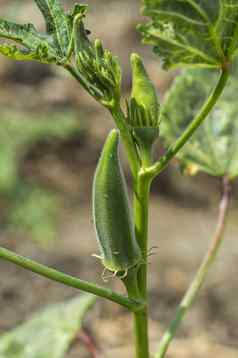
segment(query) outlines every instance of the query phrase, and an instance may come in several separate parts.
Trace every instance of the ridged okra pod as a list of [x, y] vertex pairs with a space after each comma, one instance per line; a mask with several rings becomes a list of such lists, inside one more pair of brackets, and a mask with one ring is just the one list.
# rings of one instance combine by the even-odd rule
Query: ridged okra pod
[[[133, 122], [134, 126], [141, 127], [150, 127], [154, 128], [158, 127], [160, 107], [157, 94], [156, 89], [153, 83], [148, 75], [141, 59], [138, 54], [131, 54], [132, 80], [132, 85], [131, 100], [132, 112], [138, 112], [136, 113], [131, 113], [135, 115]], [[142, 113], [138, 113], [139, 110]]]
[[97, 238], [100, 249], [102, 262], [105, 268], [115, 273], [119, 272], [121, 276], [126, 275], [129, 269], [137, 265], [141, 262], [141, 254], [140, 249], [136, 240], [130, 205], [126, 183], [119, 158], [119, 130], [112, 130], [108, 136], [103, 149], [95, 174], [93, 188], [93, 215]]
[[128, 103], [128, 122], [131, 126], [132, 134], [137, 145], [138, 153], [143, 165], [149, 165], [150, 163], [152, 147], [159, 135], [159, 129], [160, 107], [156, 89], [148, 74], [140, 57], [136, 54], [132, 54], [131, 57], [132, 79], [132, 89], [130, 98]]

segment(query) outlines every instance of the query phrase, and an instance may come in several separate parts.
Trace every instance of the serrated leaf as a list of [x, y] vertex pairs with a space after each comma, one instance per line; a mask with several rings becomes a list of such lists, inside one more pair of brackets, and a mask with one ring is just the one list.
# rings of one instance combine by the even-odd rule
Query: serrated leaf
[[0, 18], [0, 38], [9, 39], [14, 41], [22, 46], [14, 46], [10, 43], [0, 43], [0, 53], [15, 60], [26, 60], [30, 61], [33, 60], [45, 63], [55, 63], [59, 65], [62, 65], [69, 60], [73, 52], [74, 47], [73, 26], [74, 18], [79, 15], [84, 17], [87, 9], [87, 5], [81, 4], [75, 4], [73, 8], [69, 13], [65, 13], [63, 8], [61, 5], [59, 0], [35, 0], [37, 5], [45, 19], [47, 32], [45, 33], [38, 32], [32, 24], [17, 24]]
[[23, 61], [27, 60], [26, 61], [38, 59], [35, 53], [28, 50], [21, 50], [17, 47], [14, 45], [4, 44], [0, 44], [0, 52], [1, 54], [14, 60]]
[[46, 40], [46, 36], [45, 35], [38, 33], [33, 24], [23, 24], [23, 25], [1, 19], [0, 20], [0, 37], [9, 39], [14, 40], [19, 43], [28, 48], [29, 49], [36, 49], [42, 42], [42, 41]]
[[18, 47], [14, 45], [10, 44], [0, 44], [0, 52], [4, 55], [13, 59], [22, 61], [27, 60], [34, 60], [48, 63], [56, 61], [57, 55], [54, 49], [51, 45], [53, 39], [49, 36], [39, 33], [32, 24], [24, 24], [22, 25], [2, 19], [0, 19], [0, 38], [8, 39], [13, 40], [18, 43], [24, 47]]
[[60, 0], [34, 0], [45, 18], [47, 33], [53, 36], [56, 44], [61, 54], [65, 56], [67, 55], [68, 48], [70, 41], [71, 33], [68, 18], [64, 11], [64, 10], [59, 1]]
[[[190, 174], [196, 174], [199, 170], [214, 176], [227, 176], [232, 179], [238, 176], [238, 107], [237, 102], [238, 80], [238, 73], [237, 69], [231, 78], [225, 91], [215, 108], [200, 128], [195, 133], [189, 141], [177, 155], [183, 169]], [[215, 71], [205, 70], [187, 70], [184, 74], [178, 77], [175, 81], [169, 93], [163, 108], [163, 119], [161, 127], [161, 134], [164, 139], [166, 145], [174, 143], [194, 117], [199, 110], [211, 91], [212, 85], [215, 84], [217, 77]]]
[[144, 0], [143, 14], [151, 18], [151, 22], [138, 26], [144, 37], [144, 42], [153, 45], [155, 53], [159, 55], [163, 61], [165, 68], [169, 68], [185, 66], [216, 67], [220, 67], [231, 60], [237, 54], [238, 42], [238, 5], [237, 0]]
[[63, 358], [65, 355], [70, 345], [80, 329], [85, 315], [95, 302], [95, 296], [89, 295], [82, 295], [65, 303], [56, 304], [50, 306], [41, 312], [35, 315], [32, 319], [10, 332], [1, 336], [0, 339], [0, 358]]
[[31, 50], [18, 48], [17, 46], [8, 44], [0, 44], [0, 52], [1, 54], [14, 60], [21, 61], [37, 61], [43, 63], [48, 63], [55, 62], [56, 59], [55, 56], [50, 54], [49, 48], [47, 43], [42, 43], [33, 51]]

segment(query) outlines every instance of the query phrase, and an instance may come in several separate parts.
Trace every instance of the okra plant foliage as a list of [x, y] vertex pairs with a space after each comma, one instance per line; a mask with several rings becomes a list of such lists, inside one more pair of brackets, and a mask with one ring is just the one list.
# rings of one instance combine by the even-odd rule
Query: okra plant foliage
[[238, 35], [238, 5], [236, 0], [144, 0], [143, 14], [151, 18], [150, 22], [140, 27], [145, 43], [153, 44], [155, 53], [158, 54], [163, 61], [166, 68], [187, 66], [219, 68], [226, 63], [231, 61], [237, 55]]
[[[76, 4], [67, 14], [58, 0], [34, 0], [46, 21], [46, 33], [41, 33], [31, 24], [16, 24], [0, 18], [0, 53], [14, 60], [38, 61], [47, 64], [55, 64], [62, 67], [72, 75], [86, 91], [110, 112], [116, 127], [108, 136], [95, 173], [93, 189], [93, 216], [100, 252], [99, 258], [110, 276], [122, 280], [127, 290], [127, 296], [109, 289], [50, 268], [0, 247], [0, 257], [48, 278], [110, 300], [123, 306], [132, 312], [134, 320], [135, 358], [149, 358], [150, 352], [148, 334], [148, 285], [147, 281], [148, 255], [149, 192], [153, 179], [162, 172], [176, 155], [183, 168], [190, 173], [195, 173], [199, 170], [222, 178], [222, 195], [216, 230], [212, 242], [192, 283], [179, 306], [174, 320], [162, 339], [156, 358], [164, 357], [182, 319], [196, 297], [221, 244], [230, 197], [230, 184], [238, 174], [236, 107], [235, 99], [236, 87], [236, 72], [234, 68], [238, 45], [238, 3], [234, 0], [143, 0], [143, 13], [149, 18], [148, 23], [138, 25], [145, 43], [151, 44], [161, 60], [165, 69], [180, 67], [193, 67], [176, 80], [164, 105], [160, 104], [155, 87], [148, 75], [141, 59], [137, 54], [131, 54], [132, 86], [130, 97], [126, 99], [126, 110], [122, 110], [121, 87], [122, 74], [118, 58], [103, 46], [101, 40], [91, 41], [86, 24], [87, 5]], [[133, 208], [128, 198], [127, 187], [120, 161], [118, 149], [120, 139], [125, 148], [133, 180]], [[158, 139], [160, 131], [166, 148], [165, 154], [158, 158], [152, 155], [153, 144]], [[223, 91], [230, 76], [232, 80], [223, 96]]]
[[[238, 109], [236, 101], [236, 94], [238, 89], [237, 82], [237, 62], [234, 67], [233, 72], [226, 90], [221, 97], [215, 109], [204, 123], [196, 132], [189, 142], [183, 148], [177, 155], [182, 169], [189, 174], [193, 175], [200, 171], [206, 172], [207, 174], [218, 177], [227, 177], [231, 180], [235, 179], [238, 175]], [[163, 115], [164, 119], [161, 126], [161, 135], [164, 139], [166, 145], [172, 143], [183, 131], [191, 120], [194, 112], [196, 112], [210, 92], [212, 84], [214, 85], [216, 78], [216, 74], [212, 71], [201, 71], [187, 70], [180, 76], [175, 81], [167, 96], [163, 109]], [[183, 98], [182, 103], [179, 98]]]
[[36, 3], [45, 19], [46, 27], [46, 33], [41, 33], [37, 31], [33, 24], [28, 23], [23, 25], [7, 21], [1, 18], [0, 29], [0, 33], [2, 38], [10, 39], [16, 41], [20, 46], [2, 43], [0, 47], [0, 52], [5, 55], [15, 60], [34, 60], [46, 63], [65, 63], [70, 52], [74, 18], [79, 14], [83, 15], [87, 7], [83, 5], [76, 5], [71, 13], [65, 14], [59, 2], [50, 0], [49, 1], [39, 0], [35, 0]]
[[0, 336], [0, 356], [6, 358], [34, 358], [38, 357], [51, 358], [62, 358], [66, 356], [82, 325], [82, 322], [87, 312], [95, 303], [95, 296], [86, 294], [84, 294], [67, 301], [51, 305], [46, 307], [41, 311], [37, 313], [29, 320], [18, 327]]

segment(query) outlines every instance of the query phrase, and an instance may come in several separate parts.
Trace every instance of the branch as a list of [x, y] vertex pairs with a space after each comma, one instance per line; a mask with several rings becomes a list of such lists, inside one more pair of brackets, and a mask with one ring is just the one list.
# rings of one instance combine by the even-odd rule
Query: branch
[[101, 297], [105, 298], [109, 300], [117, 303], [125, 307], [131, 311], [136, 311], [141, 309], [144, 305], [143, 303], [130, 299], [111, 290], [97, 285], [93, 283], [81, 280], [81, 279], [71, 276], [59, 271], [41, 264], [1, 247], [0, 248], [0, 258], [7, 261], [11, 262], [21, 267], [54, 281], [59, 282], [63, 284], [95, 295]]
[[127, 122], [127, 120], [120, 106], [120, 104], [116, 105], [118, 106], [113, 107], [110, 111], [111, 114], [114, 119], [115, 123], [121, 134], [122, 140], [126, 150], [129, 163], [130, 167], [133, 177], [134, 181], [135, 181], [139, 168], [138, 163], [138, 157], [132, 137]]
[[220, 203], [218, 218], [215, 233], [212, 240], [211, 245], [207, 252], [197, 273], [189, 288], [185, 294], [177, 310], [175, 318], [172, 322], [170, 326], [163, 336], [159, 347], [159, 351], [154, 358], [164, 358], [169, 346], [175, 335], [186, 313], [193, 303], [198, 295], [203, 284], [205, 280], [209, 270], [217, 256], [220, 247], [222, 243], [224, 234], [225, 226], [226, 221], [228, 212], [230, 200], [230, 193], [231, 189], [229, 180], [227, 178], [223, 178], [222, 193], [222, 197]]
[[164, 156], [156, 163], [145, 171], [147, 175], [153, 178], [157, 176], [169, 163], [186, 143], [190, 138], [196, 130], [204, 121], [208, 115], [214, 107], [221, 95], [225, 87], [229, 77], [229, 68], [224, 68], [221, 73], [219, 80], [214, 90], [207, 100], [198, 114], [183, 133], [177, 140], [175, 144], [171, 145]]
[[[134, 143], [127, 124], [127, 120], [120, 106], [120, 103], [115, 102], [115, 105], [108, 109], [110, 112], [118, 129], [119, 129], [121, 134], [122, 140], [126, 150], [131, 171], [134, 179], [135, 180], [139, 169], [138, 164], [138, 158]], [[63, 66], [80, 84], [89, 94], [95, 93], [99, 95], [99, 98], [102, 94], [96, 87], [91, 85], [83, 76], [77, 69], [70, 64], [67, 64]]]
[[69, 63], [68, 63], [61, 66], [65, 69], [76, 79], [85, 90], [91, 94], [93, 91], [93, 93], [98, 95], [99, 96], [103, 95], [102, 94], [96, 87], [89, 83], [81, 73], [74, 67]]

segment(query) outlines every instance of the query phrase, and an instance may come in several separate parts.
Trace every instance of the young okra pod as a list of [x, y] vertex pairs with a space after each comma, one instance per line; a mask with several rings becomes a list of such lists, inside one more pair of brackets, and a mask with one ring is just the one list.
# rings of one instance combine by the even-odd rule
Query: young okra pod
[[137, 265], [141, 262], [141, 252], [136, 239], [126, 184], [119, 158], [119, 130], [112, 130], [109, 135], [105, 143], [95, 174], [93, 188], [93, 215], [97, 238], [100, 249], [102, 262], [105, 268], [115, 273], [119, 272], [121, 276], [126, 275], [129, 269]]
[[159, 123], [159, 118], [160, 106], [155, 86], [148, 75], [141, 59], [137, 54], [133, 53], [131, 56], [132, 78], [131, 106], [132, 111], [134, 115], [132, 119], [134, 123], [134, 126], [141, 127], [148, 127], [157, 128]]
[[132, 89], [130, 98], [127, 104], [128, 116], [128, 122], [131, 128], [133, 137], [137, 147], [139, 157], [143, 165], [147, 166], [150, 162], [152, 147], [159, 135], [159, 128], [160, 106], [156, 89], [147, 72], [140, 57], [136, 54], [131, 54], [132, 80]]

